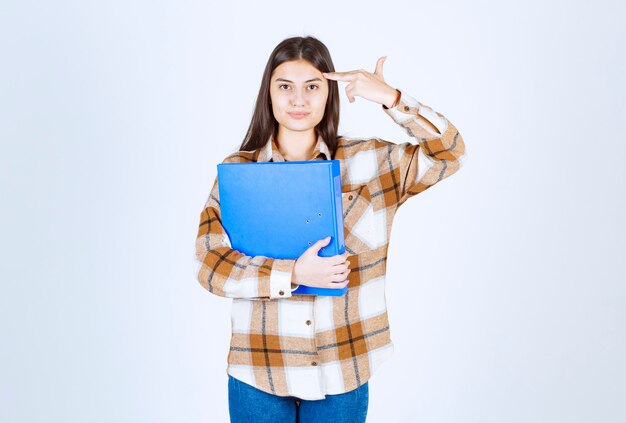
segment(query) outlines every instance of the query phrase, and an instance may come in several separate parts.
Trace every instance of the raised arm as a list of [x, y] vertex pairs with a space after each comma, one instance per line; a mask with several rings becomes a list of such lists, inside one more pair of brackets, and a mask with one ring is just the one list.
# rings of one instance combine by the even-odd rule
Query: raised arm
[[290, 283], [296, 259], [277, 259], [261, 256], [248, 256], [237, 250], [231, 248], [230, 240], [222, 224], [219, 196], [218, 181], [216, 177], [208, 199], [201, 213], [196, 243], [196, 256], [199, 266], [197, 273], [197, 278], [200, 284], [210, 292], [219, 296], [235, 298], [263, 299], [288, 298], [298, 285]]
[[[404, 203], [408, 198], [420, 193], [456, 172], [461, 167], [461, 159], [465, 154], [465, 146], [462, 137], [456, 128], [446, 117], [401, 91], [401, 96], [397, 106], [388, 109], [383, 103], [382, 108], [395, 122], [403, 127], [409, 135], [417, 140], [417, 145], [410, 142], [398, 144], [389, 143], [392, 157], [392, 161], [399, 171], [400, 189], [400, 196], [398, 207]], [[424, 169], [419, 169], [418, 156], [420, 149], [430, 164]]]

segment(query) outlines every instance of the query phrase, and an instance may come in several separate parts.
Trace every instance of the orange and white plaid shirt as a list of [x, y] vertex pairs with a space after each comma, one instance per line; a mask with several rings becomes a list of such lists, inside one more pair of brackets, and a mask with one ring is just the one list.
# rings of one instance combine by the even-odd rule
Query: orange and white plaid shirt
[[[246, 255], [232, 248], [228, 236], [221, 223], [219, 191], [217, 177], [201, 214], [196, 243], [196, 253], [199, 266], [197, 278], [203, 288], [219, 296], [232, 298], [231, 335], [227, 374], [270, 394], [313, 400], [325, 398], [325, 394], [339, 394], [354, 390], [369, 380], [374, 372], [393, 352], [385, 298], [386, 264], [388, 242], [395, 213], [406, 200], [453, 174], [460, 168], [465, 149], [463, 140], [457, 129], [441, 114], [403, 92], [395, 108], [381, 108], [418, 143], [394, 143], [377, 138], [367, 139], [339, 138], [336, 150], [332, 153], [320, 136], [311, 159], [335, 159], [340, 161], [345, 244], [351, 271], [347, 294], [339, 296], [292, 295], [291, 276], [296, 260]], [[238, 151], [226, 157], [223, 163], [285, 161], [271, 137], [264, 147], [251, 151]], [[433, 124], [440, 133], [435, 132], [417, 118], [418, 114]], [[420, 150], [426, 160], [417, 160]]]

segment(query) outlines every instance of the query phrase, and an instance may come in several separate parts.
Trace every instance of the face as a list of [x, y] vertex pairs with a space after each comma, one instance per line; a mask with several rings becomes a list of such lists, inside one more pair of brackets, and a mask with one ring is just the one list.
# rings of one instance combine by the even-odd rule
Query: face
[[270, 84], [270, 95], [274, 117], [278, 122], [280, 131], [307, 131], [313, 129], [323, 118], [329, 91], [329, 84], [318, 69], [305, 60], [298, 60], [285, 62], [275, 68], [272, 74]]

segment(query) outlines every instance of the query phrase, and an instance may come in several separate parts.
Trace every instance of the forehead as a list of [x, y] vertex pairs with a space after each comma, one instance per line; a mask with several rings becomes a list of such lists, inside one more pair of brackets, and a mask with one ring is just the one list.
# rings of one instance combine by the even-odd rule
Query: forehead
[[299, 60], [297, 61], [289, 61], [281, 64], [275, 68], [272, 74], [272, 80], [278, 78], [282, 78], [297, 82], [305, 81], [317, 77], [321, 78], [321, 72], [309, 62], [304, 60]]

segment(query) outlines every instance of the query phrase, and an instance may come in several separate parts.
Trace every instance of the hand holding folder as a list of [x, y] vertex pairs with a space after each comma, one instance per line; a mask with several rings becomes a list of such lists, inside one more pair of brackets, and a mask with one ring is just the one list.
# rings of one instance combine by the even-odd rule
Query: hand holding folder
[[310, 289], [317, 289], [329, 287], [335, 290], [344, 288], [348, 283], [347, 277], [350, 272], [349, 263], [345, 255], [342, 254], [331, 257], [320, 257], [318, 252], [330, 242], [332, 237], [329, 236], [325, 239], [318, 240], [301, 255], [296, 262], [294, 269], [294, 273], [297, 277], [297, 281], [306, 280], [305, 285]]
[[[340, 167], [339, 160], [317, 160], [313, 161], [234, 163], [224, 163], [217, 165], [222, 224], [229, 237], [232, 248], [252, 256], [259, 255], [282, 259], [297, 259], [318, 240], [331, 236], [329, 244], [319, 250], [319, 256], [330, 257], [345, 253]], [[349, 288], [320, 288], [301, 284], [292, 294], [343, 295]]]

